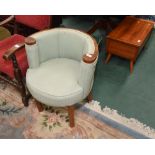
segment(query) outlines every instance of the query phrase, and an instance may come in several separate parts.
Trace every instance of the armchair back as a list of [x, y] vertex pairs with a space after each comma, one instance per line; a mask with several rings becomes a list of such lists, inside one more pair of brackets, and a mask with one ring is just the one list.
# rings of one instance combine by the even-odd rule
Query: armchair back
[[66, 58], [73, 59], [79, 61], [81, 61], [84, 54], [89, 53], [89, 54], [93, 54], [95, 50], [95, 47], [93, 39], [88, 35], [84, 33], [77, 30], [62, 28], [54, 28], [56, 29], [47, 30], [33, 34], [33, 35], [30, 36], [36, 40], [36, 44], [32, 46], [26, 45], [28, 58], [29, 60], [29, 55], [31, 55], [30, 58], [32, 56], [32, 52], [29, 51], [34, 50], [32, 51], [37, 53], [35, 55], [33, 52], [33, 55], [40, 57], [31, 60], [36, 60], [40, 62], [38, 63], [41, 63], [53, 58]]

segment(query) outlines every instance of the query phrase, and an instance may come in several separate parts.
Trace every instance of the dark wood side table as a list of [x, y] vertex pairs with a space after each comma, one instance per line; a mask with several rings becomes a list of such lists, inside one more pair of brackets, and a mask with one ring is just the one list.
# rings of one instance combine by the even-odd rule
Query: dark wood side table
[[128, 16], [109, 34], [106, 38], [106, 47], [107, 55], [106, 62], [107, 64], [113, 54], [129, 60], [130, 60], [130, 72], [132, 72], [134, 63], [135, 62], [138, 55], [149, 37], [154, 26], [154, 23], [150, 21], [145, 20], [136, 18], [132, 16]]

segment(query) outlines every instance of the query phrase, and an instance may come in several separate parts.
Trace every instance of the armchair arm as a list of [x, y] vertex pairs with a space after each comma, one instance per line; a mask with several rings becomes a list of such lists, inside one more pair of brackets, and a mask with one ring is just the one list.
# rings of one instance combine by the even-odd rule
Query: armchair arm
[[0, 21], [0, 26], [3, 26], [7, 24], [11, 21], [14, 20], [14, 15], [9, 16], [7, 19], [6, 19], [1, 22]]
[[5, 60], [9, 60], [15, 53], [16, 52], [18, 51], [26, 45], [23, 43], [19, 43], [17, 44], [16, 44], [12, 47], [6, 52], [5, 53], [3, 56], [3, 57]]
[[25, 45], [27, 57], [29, 66], [29, 68], [34, 68], [38, 67], [40, 63], [38, 50], [38, 46], [35, 38], [31, 37], [27, 37], [25, 40]]
[[92, 63], [96, 60], [97, 56], [96, 54], [87, 54], [89, 53], [83, 55], [83, 60], [84, 62], [90, 64], [88, 63]]
[[97, 62], [98, 56], [98, 46], [95, 40], [93, 38], [94, 42], [95, 49], [93, 54], [85, 54], [83, 57], [82, 62], [81, 60], [80, 70], [79, 81], [78, 79], [79, 84], [83, 89], [83, 93], [84, 97], [83, 95], [84, 98], [87, 97], [91, 90], [93, 83], [94, 77], [95, 67]]
[[87, 63], [88, 64], [95, 62], [95, 61], [98, 57], [98, 46], [96, 40], [93, 38], [92, 38], [94, 42], [95, 49], [93, 54], [89, 54], [89, 53], [83, 55], [83, 62]]
[[25, 40], [25, 44], [29, 45], [33, 45], [36, 44], [36, 40], [35, 39], [31, 37], [27, 37]]

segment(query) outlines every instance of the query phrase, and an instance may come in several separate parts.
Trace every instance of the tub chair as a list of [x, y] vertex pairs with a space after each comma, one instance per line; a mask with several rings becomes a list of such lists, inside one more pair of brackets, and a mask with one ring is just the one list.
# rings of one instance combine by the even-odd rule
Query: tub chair
[[35, 99], [40, 103], [44, 103], [45, 105], [59, 107], [67, 107], [69, 116], [70, 127], [74, 127], [74, 104], [79, 102], [88, 97], [90, 99], [89, 93], [90, 94], [93, 83], [95, 67], [97, 62], [98, 56], [98, 47], [96, 41], [89, 35], [83, 32], [77, 30], [64, 28], [57, 28], [48, 30], [34, 34], [29, 37], [25, 39], [27, 57], [28, 59], [29, 68], [26, 74], [26, 81], [27, 87], [30, 92]]

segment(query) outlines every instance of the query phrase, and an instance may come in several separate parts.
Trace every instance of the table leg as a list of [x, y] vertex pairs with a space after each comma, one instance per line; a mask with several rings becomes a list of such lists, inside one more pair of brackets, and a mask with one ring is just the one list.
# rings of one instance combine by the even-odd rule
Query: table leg
[[133, 62], [131, 59], [130, 64], [130, 73], [134, 72], [133, 71], [134, 60]]
[[112, 55], [111, 53], [108, 53], [108, 55], [105, 62], [107, 64], [109, 61]]

